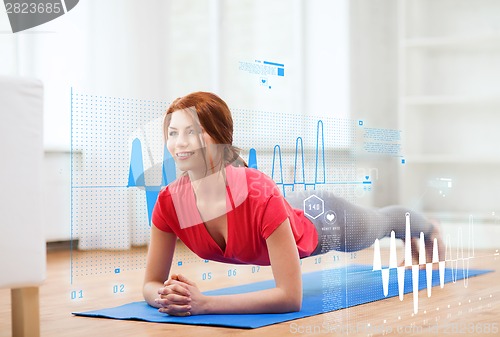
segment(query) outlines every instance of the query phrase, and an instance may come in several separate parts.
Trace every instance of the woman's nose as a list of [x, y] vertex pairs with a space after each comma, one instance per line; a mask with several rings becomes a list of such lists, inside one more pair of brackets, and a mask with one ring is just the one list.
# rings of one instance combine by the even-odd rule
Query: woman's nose
[[183, 147], [187, 145], [188, 143], [188, 141], [186, 135], [180, 134], [176, 137], [176, 145], [179, 147]]

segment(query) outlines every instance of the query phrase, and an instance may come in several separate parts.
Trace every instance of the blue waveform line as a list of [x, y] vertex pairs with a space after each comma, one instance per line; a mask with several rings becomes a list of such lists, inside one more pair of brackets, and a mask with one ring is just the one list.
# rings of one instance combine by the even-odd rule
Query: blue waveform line
[[143, 161], [142, 148], [140, 140], [136, 138], [132, 143], [131, 157], [130, 164], [129, 172], [128, 187], [135, 186], [145, 186], [144, 173]]
[[253, 148], [251, 148], [249, 152], [248, 165], [248, 167], [252, 168], [257, 169], [257, 163], [256, 150]]
[[321, 156], [322, 160], [323, 176], [323, 181], [321, 182], [325, 183], [326, 171], [325, 161], [324, 148], [324, 136], [323, 123], [320, 119], [317, 124], [316, 148], [316, 154], [315, 175], [315, 182], [320, 182], [318, 179], [318, 172], [319, 164], [318, 166], [319, 154], [319, 139], [320, 129], [321, 131]]
[[144, 188], [146, 193], [146, 201], [148, 212], [148, 223], [151, 225], [153, 209], [161, 189], [176, 179], [176, 170], [174, 161], [167, 149], [164, 146], [164, 151], [162, 165], [162, 179], [161, 184], [155, 186], [147, 185], [146, 186], [142, 152], [142, 145], [140, 139], [133, 139], [132, 146], [128, 182], [127, 187], [137, 187]]
[[[272, 162], [271, 178], [280, 186], [281, 186], [283, 194], [286, 195], [286, 188], [290, 187], [293, 191], [297, 185], [302, 185], [305, 191], [309, 185], [315, 189], [317, 184], [325, 183], [325, 176], [326, 168], [324, 158], [324, 147], [323, 124], [321, 120], [319, 120], [317, 126], [316, 148], [315, 175], [314, 182], [306, 183], [305, 174], [305, 160], [303, 140], [300, 136], [296, 138], [295, 147], [294, 167], [293, 172], [293, 182], [286, 183], [284, 180], [283, 171], [283, 164], [281, 152], [281, 148], [278, 144], [274, 146]], [[319, 137], [320, 129], [322, 137], [321, 140], [322, 153], [323, 181], [318, 180], [319, 142]], [[279, 171], [278, 176], [275, 180], [276, 166], [278, 166]], [[299, 161], [300, 163], [300, 173], [298, 169]]]
[[[314, 179], [313, 181], [306, 181], [306, 170], [304, 149], [303, 140], [300, 136], [296, 138], [294, 163], [293, 172], [293, 181], [289, 182], [284, 182], [282, 154], [280, 145], [275, 145], [273, 149], [272, 165], [271, 172], [271, 177], [277, 185], [281, 187], [282, 192], [285, 196], [287, 189], [295, 190], [296, 186], [302, 186], [304, 190], [311, 188], [315, 190], [318, 185], [357, 185], [355, 184], [369, 185], [372, 183], [367, 176], [365, 181], [352, 181], [330, 182], [326, 182], [326, 167], [325, 156], [324, 125], [322, 120], [318, 120], [317, 124], [316, 133]], [[250, 149], [249, 166], [257, 169], [256, 154], [255, 149]]]

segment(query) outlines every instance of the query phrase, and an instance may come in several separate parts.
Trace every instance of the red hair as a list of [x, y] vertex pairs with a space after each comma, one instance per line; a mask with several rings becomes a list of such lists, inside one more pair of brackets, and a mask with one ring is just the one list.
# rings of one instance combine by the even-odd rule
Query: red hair
[[233, 122], [230, 110], [226, 103], [218, 96], [209, 92], [195, 92], [182, 97], [178, 98], [173, 101], [166, 112], [164, 123], [164, 134], [166, 139], [168, 134], [167, 130], [170, 123], [172, 113], [178, 110], [193, 109], [194, 107], [196, 113], [195, 120], [198, 120], [201, 126], [214, 141], [216, 143], [224, 146], [224, 155], [223, 159], [225, 164], [232, 164], [235, 166], [248, 166], [240, 156], [240, 150], [232, 145], [233, 139]]

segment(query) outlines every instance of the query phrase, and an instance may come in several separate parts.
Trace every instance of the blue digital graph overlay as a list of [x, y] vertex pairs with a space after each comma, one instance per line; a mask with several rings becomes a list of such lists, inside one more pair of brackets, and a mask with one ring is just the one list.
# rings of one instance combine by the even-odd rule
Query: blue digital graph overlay
[[[339, 184], [368, 186], [372, 184], [371, 180], [366, 175], [362, 181], [326, 181], [325, 143], [323, 120], [317, 121], [316, 138], [316, 142], [314, 146], [314, 159], [312, 163], [313, 180], [307, 182], [306, 175], [306, 163], [303, 137], [296, 137], [293, 161], [293, 180], [287, 181], [283, 172], [284, 170], [283, 158], [281, 148], [278, 144], [274, 146], [272, 155], [270, 176], [281, 189], [283, 194], [286, 196], [287, 191], [302, 190], [321, 188], [328, 185], [335, 185]], [[145, 173], [143, 163], [143, 151], [141, 141], [137, 138], [133, 140], [131, 153], [127, 187], [134, 187], [141, 188], [145, 190], [146, 201], [148, 213], [148, 222], [151, 226], [153, 208], [161, 189], [176, 179], [176, 169], [174, 161], [172, 157], [165, 147], [161, 167], [161, 185], [147, 185], [144, 177]], [[257, 150], [254, 148], [249, 148], [247, 163], [250, 168], [259, 169], [257, 158]]]
[[[173, 159], [166, 149], [163, 136], [163, 115], [170, 103], [161, 101], [113, 97], [83, 94], [72, 90], [71, 189], [71, 237], [79, 241], [79, 248], [88, 252], [102, 250], [126, 250], [135, 245], [145, 245], [149, 240], [152, 210], [160, 190], [178, 176]], [[242, 150], [241, 154], [250, 167], [256, 168], [272, 177], [285, 194], [293, 189], [329, 189], [348, 199], [354, 199], [356, 190], [370, 190], [372, 185], [371, 177], [359, 171], [351, 150], [360, 132], [358, 122], [325, 116], [309, 116], [232, 108], [235, 129], [233, 143]], [[144, 256], [138, 255], [136, 260], [100, 259], [98, 266], [91, 254], [79, 255], [75, 252], [72, 259], [72, 277], [117, 272], [144, 267]], [[187, 257], [182, 262], [190, 263]]]
[[175, 164], [172, 157], [164, 146], [164, 152], [161, 171], [161, 184], [156, 186], [147, 186], [145, 180], [144, 175], [145, 175], [143, 163], [142, 149], [142, 145], [140, 140], [137, 138], [132, 141], [132, 147], [127, 187], [136, 187], [143, 188], [145, 191], [148, 217], [148, 223], [151, 224], [154, 205], [156, 202], [158, 195], [162, 188], [166, 186], [176, 178], [176, 171]]

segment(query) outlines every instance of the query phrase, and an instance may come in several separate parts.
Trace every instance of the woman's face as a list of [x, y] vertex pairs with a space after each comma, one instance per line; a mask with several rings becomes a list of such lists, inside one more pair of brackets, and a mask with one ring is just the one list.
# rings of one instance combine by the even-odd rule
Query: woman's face
[[197, 119], [193, 118], [193, 113], [187, 109], [183, 110], [178, 110], [172, 113], [170, 122], [168, 126], [166, 144], [168, 150], [175, 161], [179, 170], [186, 171], [199, 172], [203, 174], [214, 167], [219, 161], [217, 154], [217, 147], [214, 141], [201, 127]]

